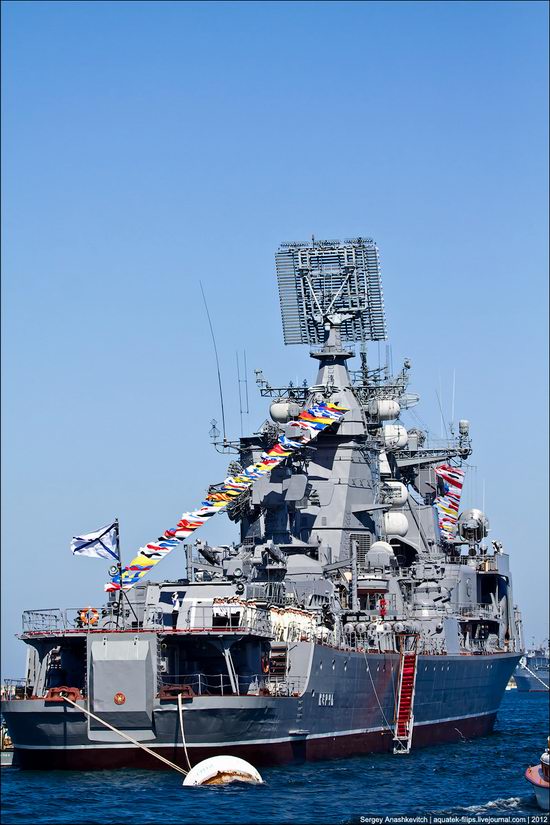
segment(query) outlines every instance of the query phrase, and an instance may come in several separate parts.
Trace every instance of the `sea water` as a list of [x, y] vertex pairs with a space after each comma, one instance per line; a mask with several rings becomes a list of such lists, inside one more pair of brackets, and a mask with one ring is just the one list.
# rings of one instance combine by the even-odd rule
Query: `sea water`
[[182, 788], [182, 776], [174, 771], [125, 770], [88, 772], [22, 771], [16, 768], [2, 767], [2, 823], [130, 823], [134, 825], [184, 823], [211, 825], [260, 823], [308, 825], [328, 823], [356, 824], [384, 816], [435, 819], [454, 817], [456, 822], [513, 821], [549, 822], [536, 804], [535, 797], [523, 774], [529, 765], [539, 763], [549, 729], [548, 695], [543, 693], [520, 693], [514, 690], [505, 692], [494, 733], [486, 737], [412, 751], [409, 755], [377, 755], [262, 769], [265, 785]]

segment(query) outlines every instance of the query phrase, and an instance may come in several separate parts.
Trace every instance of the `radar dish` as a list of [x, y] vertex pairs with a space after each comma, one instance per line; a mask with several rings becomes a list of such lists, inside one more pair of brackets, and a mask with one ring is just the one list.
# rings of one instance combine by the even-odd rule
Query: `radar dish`
[[335, 321], [340, 325], [341, 340], [347, 342], [362, 342], [386, 339], [386, 329], [378, 250], [372, 238], [359, 238], [343, 241], [313, 241], [309, 244], [295, 243], [282, 243], [276, 254], [276, 268], [285, 344], [300, 344], [319, 345], [325, 341], [325, 323]]

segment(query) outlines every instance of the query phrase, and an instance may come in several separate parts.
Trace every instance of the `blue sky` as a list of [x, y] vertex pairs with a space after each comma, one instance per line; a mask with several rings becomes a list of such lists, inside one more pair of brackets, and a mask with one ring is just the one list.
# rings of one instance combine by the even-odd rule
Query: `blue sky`
[[[228, 461], [209, 446], [210, 419], [220, 418], [213, 354], [199, 286], [203, 281], [218, 340], [230, 435], [239, 431], [235, 351], [247, 351], [251, 404], [248, 426], [254, 430], [268, 414], [253, 385], [253, 369], [260, 366], [273, 384], [315, 375], [305, 347], [283, 347], [273, 256], [283, 240], [370, 235], [379, 243], [393, 363], [413, 360], [411, 388], [423, 397], [415, 411], [437, 438], [441, 425], [436, 393], [440, 389], [446, 418], [450, 418], [453, 371], [456, 376], [455, 418], [469, 417], [474, 445], [465, 503], [485, 503], [494, 537], [511, 553], [516, 599], [524, 613], [527, 637], [545, 637], [547, 630], [547, 398], [548, 6], [543, 2], [425, 3], [91, 3], [9, 2], [3, 2], [2, 177], [2, 464], [3, 676], [22, 675], [25, 647], [14, 638], [23, 608], [91, 605], [101, 600], [106, 564], [69, 555], [70, 537], [120, 518], [125, 558], [200, 501], [207, 484], [223, 479]], [[222, 516], [203, 534], [213, 542], [235, 538], [234, 527]], [[184, 569], [182, 553], [174, 553], [157, 573], [174, 576]]]

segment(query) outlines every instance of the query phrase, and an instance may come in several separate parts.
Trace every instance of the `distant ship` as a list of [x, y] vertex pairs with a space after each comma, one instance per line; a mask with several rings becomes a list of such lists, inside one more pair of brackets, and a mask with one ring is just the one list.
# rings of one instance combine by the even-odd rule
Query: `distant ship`
[[550, 658], [548, 644], [548, 640], [545, 645], [541, 645], [537, 648], [532, 648], [521, 658], [514, 675], [514, 677], [518, 690], [522, 692], [549, 692], [549, 668]]
[[[464, 464], [471, 452], [469, 421], [461, 420], [449, 439], [432, 442], [424, 429], [404, 426], [401, 415], [420, 400], [407, 390], [411, 364], [407, 359], [398, 373], [368, 358], [367, 342], [379, 342], [387, 337], [377, 249], [371, 238], [283, 244], [275, 256], [285, 344], [307, 344], [318, 371], [311, 384], [274, 386], [257, 370], [260, 395], [272, 399], [268, 419], [250, 436], [216, 442], [220, 452], [234, 452], [224, 481], [211, 486], [202, 503], [142, 549], [127, 567], [111, 567], [107, 603], [85, 608], [26, 610], [21, 637], [28, 650], [25, 684], [2, 705], [18, 765], [28, 768], [97, 769], [119, 767], [159, 767], [150, 755], [120, 739], [119, 730], [182, 766], [219, 753], [240, 756], [258, 765], [377, 752], [407, 753], [413, 748], [482, 735], [492, 730], [505, 688], [522, 653], [520, 614], [513, 602], [509, 557], [498, 540], [487, 546], [488, 518], [477, 508], [460, 511]], [[220, 510], [241, 527], [238, 543], [215, 546], [186, 540]], [[444, 362], [447, 349], [456, 351], [456, 325], [450, 311], [421, 322], [434, 324], [434, 357]], [[155, 565], [177, 546], [185, 557], [180, 579], [155, 583], [145, 580]], [[269, 322], [265, 307], [249, 328]], [[410, 314], [412, 336], [421, 318]], [[356, 346], [360, 362], [349, 368]]]
[[[0, 716], [0, 766], [9, 766], [12, 764], [13, 756], [13, 744], [2, 716]], [[6, 698], [11, 694], [6, 685], [2, 684], [1, 687], [1, 693], [2, 699]]]

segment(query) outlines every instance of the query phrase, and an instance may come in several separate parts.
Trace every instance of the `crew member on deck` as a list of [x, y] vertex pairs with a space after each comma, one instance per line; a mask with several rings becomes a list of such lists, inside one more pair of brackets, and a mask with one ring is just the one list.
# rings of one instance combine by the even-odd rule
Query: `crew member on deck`
[[180, 607], [179, 595], [177, 591], [175, 591], [172, 596], [172, 606], [173, 604], [172, 613], [172, 629], [175, 630], [177, 629], [177, 624]]

